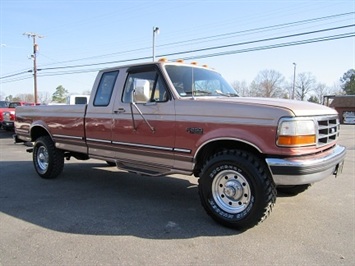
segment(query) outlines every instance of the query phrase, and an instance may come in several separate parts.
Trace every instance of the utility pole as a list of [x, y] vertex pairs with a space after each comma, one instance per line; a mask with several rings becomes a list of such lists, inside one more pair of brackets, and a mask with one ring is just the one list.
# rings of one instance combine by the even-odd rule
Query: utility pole
[[296, 76], [296, 63], [293, 63], [294, 67], [293, 83], [292, 95], [292, 99], [294, 99], [295, 95], [295, 90]]
[[157, 34], [159, 34], [159, 28], [157, 27], [153, 27], [153, 41], [152, 50], [153, 54], [152, 57], [154, 63], [155, 60], [155, 39]]
[[31, 37], [33, 40], [33, 53], [31, 56], [31, 57], [33, 60], [33, 67], [34, 85], [34, 103], [37, 104], [37, 67], [36, 58], [38, 49], [39, 49], [37, 44], [36, 43], [36, 38], [43, 38], [44, 36], [39, 35], [35, 33], [26, 32], [22, 34], [26, 36], [29, 38]]

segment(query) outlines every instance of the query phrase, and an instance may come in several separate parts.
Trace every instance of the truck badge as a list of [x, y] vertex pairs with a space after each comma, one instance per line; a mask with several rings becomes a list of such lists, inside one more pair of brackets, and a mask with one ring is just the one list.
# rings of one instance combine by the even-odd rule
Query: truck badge
[[191, 127], [189, 128], [187, 128], [186, 131], [192, 134], [197, 134], [202, 135], [203, 133], [203, 128]]

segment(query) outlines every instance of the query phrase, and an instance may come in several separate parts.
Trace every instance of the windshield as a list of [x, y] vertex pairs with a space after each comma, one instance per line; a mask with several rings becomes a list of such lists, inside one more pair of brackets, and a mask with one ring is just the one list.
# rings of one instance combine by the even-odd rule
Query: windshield
[[227, 96], [229, 97], [234, 96], [238, 96], [236, 91], [227, 83], [219, 73], [206, 69], [187, 66], [170, 65], [166, 65], [165, 68], [170, 78], [170, 79], [179, 95], [183, 97], [200, 96]]
[[4, 101], [0, 101], [0, 108], [5, 108], [9, 106], [9, 102]]

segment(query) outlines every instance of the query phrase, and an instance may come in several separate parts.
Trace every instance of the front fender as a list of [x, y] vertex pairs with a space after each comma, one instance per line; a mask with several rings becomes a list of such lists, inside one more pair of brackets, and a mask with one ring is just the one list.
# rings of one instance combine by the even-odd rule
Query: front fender
[[243, 127], [239, 128], [223, 128], [225, 127], [215, 129], [203, 134], [196, 142], [197, 149], [195, 155], [204, 147], [210, 143], [217, 141], [232, 141], [241, 142], [251, 146], [259, 152], [261, 153], [265, 153], [265, 147], [270, 147], [270, 150], [275, 142], [275, 130], [272, 128], [259, 127], [261, 126], [251, 128], [250, 124], [247, 129]]

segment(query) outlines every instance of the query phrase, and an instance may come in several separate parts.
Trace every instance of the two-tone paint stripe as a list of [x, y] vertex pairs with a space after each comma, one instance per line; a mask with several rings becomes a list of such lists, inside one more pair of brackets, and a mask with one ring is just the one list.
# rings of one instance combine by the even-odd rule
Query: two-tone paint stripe
[[112, 144], [116, 145], [134, 147], [150, 149], [156, 150], [167, 151], [183, 153], [190, 154], [191, 150], [190, 149], [186, 149], [173, 147], [169, 147], [150, 145], [136, 143], [132, 143], [115, 141], [101, 139], [91, 138], [87, 138], [75, 136], [56, 134], [52, 136], [55, 138], [67, 139], [76, 140], [84, 140], [97, 143]]

